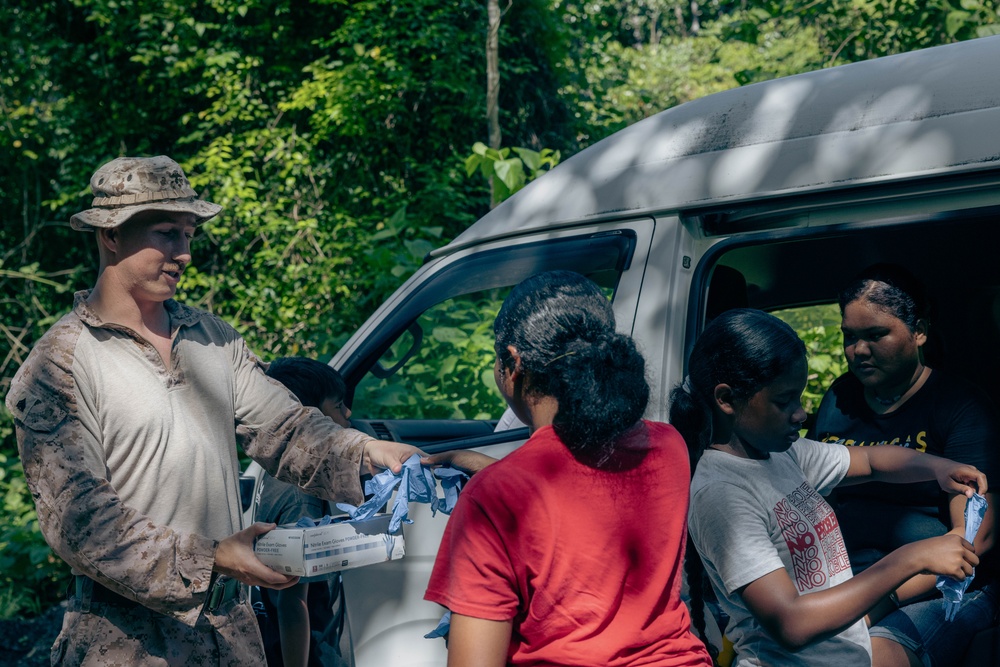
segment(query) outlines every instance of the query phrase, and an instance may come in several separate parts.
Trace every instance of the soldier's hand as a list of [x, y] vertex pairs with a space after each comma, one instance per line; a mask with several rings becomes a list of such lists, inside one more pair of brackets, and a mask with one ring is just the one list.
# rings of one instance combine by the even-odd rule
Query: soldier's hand
[[221, 574], [229, 576], [249, 585], [277, 589], [283, 589], [297, 584], [299, 578], [285, 575], [269, 568], [256, 557], [253, 548], [255, 538], [277, 527], [272, 523], [257, 522], [249, 527], [222, 540], [217, 547], [213, 569]]
[[372, 440], [365, 443], [362, 464], [362, 469], [373, 475], [384, 469], [388, 469], [395, 473], [401, 472], [404, 462], [414, 454], [426, 456], [424, 452], [412, 445], [390, 441]]

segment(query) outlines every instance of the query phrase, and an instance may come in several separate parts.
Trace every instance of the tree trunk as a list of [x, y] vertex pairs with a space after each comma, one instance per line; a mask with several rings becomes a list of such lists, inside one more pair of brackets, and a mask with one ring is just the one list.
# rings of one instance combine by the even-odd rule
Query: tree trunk
[[658, 25], [662, 15], [662, 10], [658, 7], [651, 9], [649, 19], [650, 23], [649, 40], [649, 44], [652, 46], [656, 46], [659, 44], [661, 36], [661, 32]]
[[500, 149], [502, 140], [499, 119], [499, 89], [500, 85], [499, 74], [498, 37], [501, 18], [501, 13], [499, 7], [499, 0], [487, 0], [488, 26], [486, 45], [487, 77], [487, 114], [489, 146], [495, 149]]
[[680, 35], [683, 38], [688, 37], [688, 30], [685, 18], [680, 4], [675, 4], [673, 8], [676, 21]]
[[[502, 140], [499, 119], [499, 87], [500, 83], [499, 70], [498, 39], [501, 16], [499, 5], [499, 0], [487, 0], [488, 29], [486, 43], [487, 79], [487, 89], [486, 110], [488, 129], [488, 143], [490, 147], [499, 150], [502, 144]], [[493, 178], [489, 178], [491, 207], [495, 207], [498, 202], [494, 191]]]

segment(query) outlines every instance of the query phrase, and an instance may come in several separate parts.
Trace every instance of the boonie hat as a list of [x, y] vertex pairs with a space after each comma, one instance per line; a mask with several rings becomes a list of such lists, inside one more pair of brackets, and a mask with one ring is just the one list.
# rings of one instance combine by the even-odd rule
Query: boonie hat
[[91, 178], [90, 185], [94, 197], [91, 208], [71, 216], [70, 223], [73, 229], [84, 231], [93, 231], [95, 227], [108, 228], [118, 227], [140, 211], [153, 210], [192, 213], [197, 217], [199, 223], [214, 217], [222, 210], [221, 206], [198, 198], [179, 165], [169, 157], [161, 155], [153, 157], [126, 157], [118, 158], [100, 167]]

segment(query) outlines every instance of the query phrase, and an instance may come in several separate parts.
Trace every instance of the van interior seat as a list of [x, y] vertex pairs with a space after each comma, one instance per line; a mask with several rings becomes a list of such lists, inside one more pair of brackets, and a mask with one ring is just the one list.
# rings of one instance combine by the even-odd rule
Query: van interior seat
[[731, 309], [749, 307], [746, 278], [738, 269], [720, 264], [714, 267], [707, 294], [705, 319], [707, 323], [725, 311]]

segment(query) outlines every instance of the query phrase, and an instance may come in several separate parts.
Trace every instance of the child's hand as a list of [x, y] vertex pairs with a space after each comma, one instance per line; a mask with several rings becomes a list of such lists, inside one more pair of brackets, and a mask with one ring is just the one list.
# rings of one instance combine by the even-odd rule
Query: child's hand
[[421, 464], [434, 467], [445, 465], [449, 465], [465, 472], [471, 476], [496, 461], [494, 458], [471, 450], [452, 450], [420, 458]]
[[937, 480], [942, 490], [949, 493], [964, 495], [970, 499], [975, 492], [984, 495], [988, 489], [986, 476], [974, 466], [966, 464], [957, 463], [946, 459], [940, 459], [943, 463], [936, 472]]
[[973, 568], [979, 564], [979, 559], [973, 549], [973, 545], [960, 536], [953, 534], [947, 534], [943, 536], [921, 540], [910, 544], [903, 548], [913, 548], [922, 564], [920, 570], [922, 574], [944, 575], [960, 581], [973, 574]]

